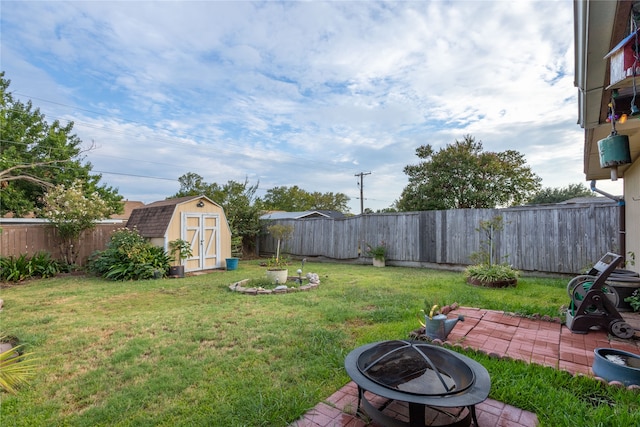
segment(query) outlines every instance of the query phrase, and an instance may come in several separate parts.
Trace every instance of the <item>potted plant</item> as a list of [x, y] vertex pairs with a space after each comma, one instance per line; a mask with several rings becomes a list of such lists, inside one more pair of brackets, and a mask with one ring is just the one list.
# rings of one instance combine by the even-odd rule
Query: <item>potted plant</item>
[[497, 263], [497, 256], [494, 243], [495, 237], [495, 233], [503, 229], [503, 223], [502, 216], [496, 216], [490, 220], [484, 221], [480, 221], [480, 227], [477, 229], [484, 238], [481, 242], [481, 246], [480, 251], [472, 253], [471, 260], [477, 262], [465, 269], [465, 276], [468, 283], [478, 286], [495, 287], [502, 287], [515, 286], [520, 273], [505, 262]]
[[507, 264], [489, 264], [483, 263], [470, 266], [465, 269], [465, 276], [468, 283], [476, 286], [495, 287], [504, 287], [515, 286], [520, 273]]
[[273, 256], [267, 260], [267, 269], [266, 273], [267, 277], [272, 283], [277, 284], [283, 284], [287, 281], [288, 275], [288, 265], [289, 261], [288, 258], [283, 256], [278, 258], [278, 257]]
[[288, 275], [288, 260], [284, 257], [280, 258], [280, 250], [281, 242], [291, 237], [294, 231], [294, 225], [274, 224], [267, 227], [267, 230], [277, 241], [276, 255], [267, 261], [267, 276], [271, 279], [273, 283], [280, 283], [282, 284], [286, 282]]
[[178, 265], [170, 266], [170, 276], [179, 277], [184, 277], [184, 260], [192, 256], [192, 248], [190, 243], [185, 240], [181, 239], [176, 239], [176, 240], [169, 242], [170, 253], [172, 254], [175, 261], [177, 258]]
[[294, 225], [274, 224], [267, 227], [267, 231], [277, 240], [276, 259], [279, 259], [280, 253], [281, 242], [290, 238], [294, 231]]
[[366, 255], [373, 259], [373, 265], [377, 267], [385, 267], [385, 261], [387, 252], [387, 248], [383, 240], [379, 245], [373, 246], [367, 243], [367, 251]]
[[631, 296], [625, 298], [624, 301], [628, 303], [631, 307], [634, 312], [639, 312], [640, 310], [640, 288], [637, 288], [631, 295]]

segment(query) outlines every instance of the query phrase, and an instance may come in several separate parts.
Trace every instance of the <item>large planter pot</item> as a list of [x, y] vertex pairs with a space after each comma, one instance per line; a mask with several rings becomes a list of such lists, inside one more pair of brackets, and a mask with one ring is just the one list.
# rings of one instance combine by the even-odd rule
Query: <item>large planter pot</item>
[[595, 375], [609, 381], [618, 381], [622, 383], [626, 386], [635, 385], [640, 385], [640, 355], [635, 354], [621, 350], [610, 348], [596, 348], [594, 351], [595, 355], [592, 369]]
[[283, 269], [279, 270], [267, 270], [266, 273], [267, 278], [269, 279], [272, 284], [282, 284], [286, 283], [288, 276], [288, 269]]
[[171, 266], [169, 269], [169, 276], [172, 277], [176, 277], [181, 278], [185, 277], [185, 267], [181, 265], [179, 266]]
[[385, 267], [385, 260], [384, 258], [382, 259], [373, 258], [373, 266], [376, 267]]
[[226, 258], [226, 270], [230, 271], [232, 270], [236, 270], [238, 267], [239, 258], [231, 257], [233, 258]]

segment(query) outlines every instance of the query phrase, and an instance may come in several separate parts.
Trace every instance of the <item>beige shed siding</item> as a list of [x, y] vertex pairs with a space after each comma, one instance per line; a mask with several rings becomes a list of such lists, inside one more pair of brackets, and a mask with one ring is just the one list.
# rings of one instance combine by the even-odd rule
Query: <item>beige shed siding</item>
[[638, 158], [629, 169], [625, 170], [624, 183], [626, 227], [626, 243], [627, 259], [629, 259], [629, 252], [635, 253], [635, 265], [627, 265], [626, 268], [640, 273], [640, 158]]
[[[199, 199], [195, 199], [189, 202], [178, 204], [167, 229], [167, 243], [180, 238], [193, 243], [194, 233], [187, 230], [187, 235], [183, 237], [181, 219], [185, 217], [187, 229], [191, 230], [198, 225], [194, 214], [204, 221], [204, 236], [198, 236], [203, 240], [205, 255], [201, 266], [200, 261], [200, 245], [194, 244], [192, 257], [185, 261], [185, 271], [195, 271], [201, 269], [226, 268], [225, 259], [231, 257], [231, 234], [222, 207], [205, 201], [205, 207], [198, 207]], [[217, 242], [216, 247], [210, 247], [211, 243], [210, 237], [219, 238], [213, 242]], [[215, 253], [215, 257], [211, 257], [211, 253]], [[214, 226], [216, 231], [211, 231]], [[211, 236], [212, 232], [217, 235]]]
[[150, 238], [149, 240], [151, 244], [152, 244], [159, 247], [164, 247], [164, 239], [162, 238]]

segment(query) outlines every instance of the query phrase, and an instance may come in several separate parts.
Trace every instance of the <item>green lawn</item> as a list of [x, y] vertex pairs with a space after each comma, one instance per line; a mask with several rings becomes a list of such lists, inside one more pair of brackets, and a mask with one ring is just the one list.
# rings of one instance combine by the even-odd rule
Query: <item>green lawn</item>
[[[280, 295], [249, 296], [229, 291], [227, 285], [241, 279], [263, 276], [264, 270], [257, 261], [241, 262], [238, 271], [220, 271], [193, 277], [136, 282], [108, 282], [97, 278], [68, 277], [34, 281], [2, 289], [5, 307], [0, 314], [0, 331], [17, 337], [40, 358], [41, 367], [33, 383], [16, 395], [1, 394], [0, 424], [4, 426], [286, 426], [349, 381], [343, 366], [344, 356], [355, 347], [372, 341], [403, 338], [419, 326], [416, 318], [425, 298], [434, 301], [530, 314], [536, 313], [557, 316], [559, 307], [568, 302], [565, 279], [521, 278], [516, 289], [479, 289], [465, 284], [462, 273], [396, 267], [379, 268], [331, 263], [306, 263], [305, 272], [317, 272], [322, 280], [318, 290]], [[488, 358], [484, 355], [466, 353], [486, 366], [492, 378], [491, 397], [537, 413], [543, 426], [597, 426], [640, 425], [639, 393], [606, 386], [588, 378], [571, 376], [553, 369]]]

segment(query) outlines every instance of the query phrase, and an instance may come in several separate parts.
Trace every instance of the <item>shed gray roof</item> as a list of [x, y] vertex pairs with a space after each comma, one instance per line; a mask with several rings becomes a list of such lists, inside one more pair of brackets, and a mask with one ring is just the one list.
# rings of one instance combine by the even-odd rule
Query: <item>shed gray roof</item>
[[148, 238], [160, 237], [164, 237], [174, 213], [177, 205], [197, 199], [203, 198], [205, 196], [187, 196], [185, 197], [168, 199], [151, 203], [143, 207], [135, 209], [132, 211], [127, 224], [127, 228], [136, 228], [141, 236]]

